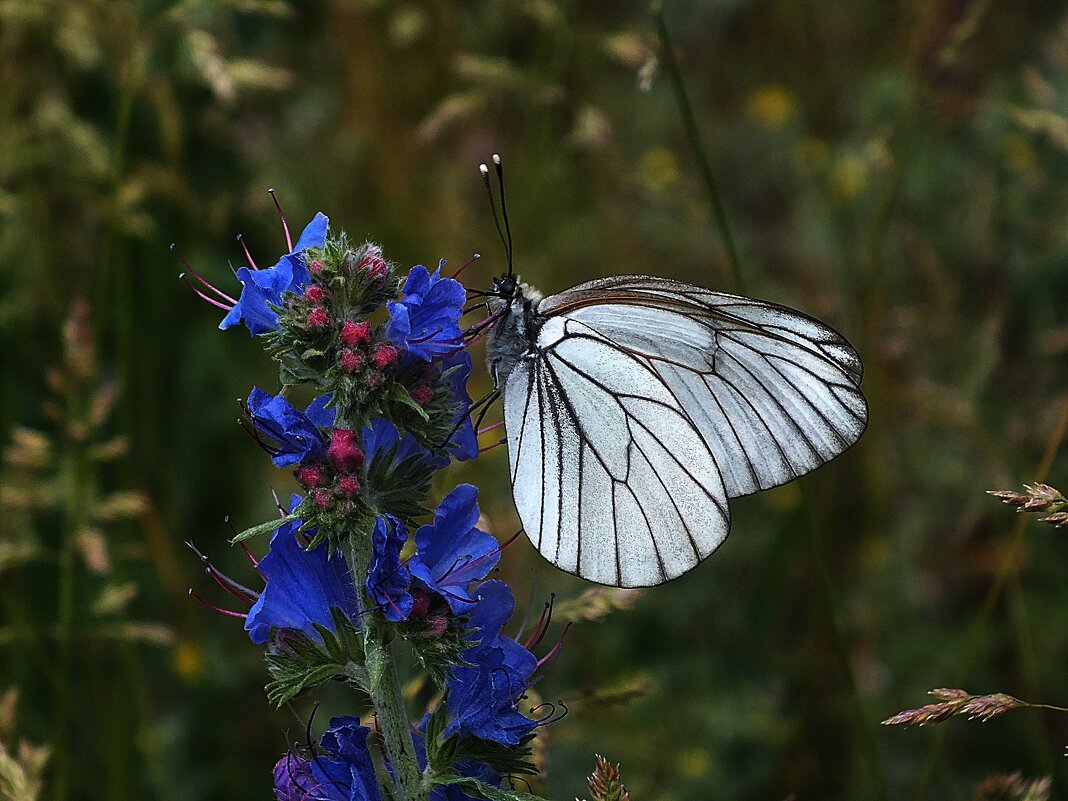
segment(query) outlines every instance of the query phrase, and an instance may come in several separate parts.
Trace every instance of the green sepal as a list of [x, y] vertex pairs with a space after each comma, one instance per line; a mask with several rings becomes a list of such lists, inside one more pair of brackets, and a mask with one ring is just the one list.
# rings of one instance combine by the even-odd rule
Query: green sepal
[[266, 655], [267, 666], [272, 679], [265, 687], [269, 702], [277, 708], [304, 691], [333, 679], [346, 681], [364, 691], [368, 689], [367, 674], [363, 667], [364, 653], [362, 636], [343, 611], [335, 607], [331, 611], [335, 631], [318, 624], [313, 624], [322, 642], [318, 642], [303, 632], [287, 631], [284, 637], [272, 636]]
[[430, 416], [425, 409], [413, 400], [408, 390], [400, 384], [394, 384], [393, 390], [390, 394], [390, 400], [394, 401], [416, 412], [424, 422], [430, 422]]
[[472, 777], [464, 777], [454, 773], [435, 776], [432, 782], [436, 785], [456, 785], [461, 787], [465, 793], [475, 798], [484, 799], [488, 801], [547, 801], [543, 797], [533, 794], [506, 788], [492, 786]]
[[379, 511], [390, 513], [406, 523], [429, 512], [422, 504], [430, 488], [433, 472], [422, 457], [417, 455], [394, 464], [397, 447], [374, 458], [367, 466], [364, 494], [369, 504]]
[[[436, 686], [441, 690], [445, 690], [449, 681], [454, 677], [453, 671], [458, 667], [467, 666], [471, 664], [462, 658], [463, 653], [472, 647], [472, 641], [465, 636], [469, 632], [462, 630], [446, 630], [442, 635], [435, 637], [427, 636], [418, 630], [410, 630], [415, 627], [410, 625], [401, 631], [411, 648], [414, 656]], [[425, 629], [424, 625], [420, 624], [419, 629]]]
[[300, 519], [297, 513], [291, 513], [285, 516], [275, 519], [253, 526], [242, 531], [235, 536], [229, 541], [232, 545], [266, 533], [271, 533], [284, 524], [296, 521]]
[[458, 738], [453, 748], [454, 763], [463, 760], [474, 760], [488, 765], [500, 775], [537, 775], [539, 770], [532, 760], [533, 742], [537, 732], [529, 732], [516, 746], [508, 746], [493, 741], [470, 737]]

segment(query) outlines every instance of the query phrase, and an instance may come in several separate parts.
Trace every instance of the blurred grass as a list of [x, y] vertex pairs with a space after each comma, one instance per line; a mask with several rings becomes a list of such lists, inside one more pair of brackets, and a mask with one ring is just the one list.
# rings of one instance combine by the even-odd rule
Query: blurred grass
[[[734, 503], [733, 537], [694, 574], [642, 596], [631, 609], [575, 628], [540, 694], [576, 707], [547, 733], [548, 796], [574, 797], [598, 752], [618, 763], [636, 800], [898, 797], [925, 796], [963, 800], [988, 772], [1051, 773], [1064, 794], [1066, 721], [1037, 714], [907, 733], [878, 727], [878, 721], [972, 666], [968, 687], [1065, 704], [1068, 627], [1062, 535], [1029, 527], [1015, 540], [1011, 516], [981, 493], [1031, 480], [1058, 426], [1068, 355], [1068, 24], [1064, 3], [715, 1], [664, 3], [665, 22], [753, 295], [798, 306], [828, 321], [861, 347], [873, 422], [858, 447], [800, 483]], [[237, 577], [251, 577], [248, 563], [226, 546], [226, 513], [239, 525], [259, 521], [289, 484], [237, 430], [233, 399], [275, 379], [255, 343], [239, 332], [216, 332], [217, 315], [182, 288], [166, 245], [175, 240], [200, 270], [225, 285], [238, 231], [266, 261], [284, 244], [265, 189], [274, 186], [296, 226], [321, 208], [356, 238], [373, 237], [401, 265], [484, 254], [469, 280], [478, 286], [503, 268], [475, 169], [493, 151], [507, 160], [518, 270], [549, 293], [596, 275], [647, 271], [723, 289], [729, 269], [699, 166], [657, 51], [656, 23], [646, 3], [478, 2], [8, 2], [0, 3], [0, 428], [44, 427], [45, 367], [62, 360], [61, 326], [78, 298], [90, 302], [102, 373], [121, 385], [111, 432], [128, 438], [130, 453], [95, 478], [100, 493], [133, 488], [151, 501], [145, 516], [118, 524], [115, 541], [146, 558], [126, 566], [142, 590], [128, 605], [130, 619], [164, 621], [176, 634], [172, 647], [72, 637], [69, 715], [64, 715], [70, 798], [250, 799], [268, 797], [270, 765], [304, 724], [266, 709], [262, 660], [234, 622], [190, 604], [184, 589], [203, 580], [180, 542], [191, 537]], [[0, 642], [0, 685], [20, 687], [19, 736], [55, 747], [57, 566], [46, 559], [3, 572], [3, 629], [30, 620], [35, 644]], [[555, 572], [518, 541], [504, 559], [518, 596], [577, 595], [584, 586]], [[496, 534], [515, 531], [502, 452], [451, 475], [480, 484]], [[0, 514], [0, 542], [32, 536], [51, 554], [68, 531], [60, 516], [23, 517]], [[91, 581], [76, 582], [75, 630], [84, 633]], [[606, 700], [615, 687], [648, 687], [625, 704]], [[1048, 476], [1055, 485], [1068, 466], [1055, 448]]]

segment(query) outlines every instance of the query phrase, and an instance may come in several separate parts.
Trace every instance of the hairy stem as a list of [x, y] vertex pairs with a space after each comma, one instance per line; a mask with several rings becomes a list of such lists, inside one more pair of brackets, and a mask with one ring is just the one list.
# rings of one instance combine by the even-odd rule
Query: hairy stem
[[349, 560], [357, 592], [363, 624], [365, 657], [369, 692], [394, 778], [393, 797], [398, 801], [427, 801], [429, 794], [424, 785], [423, 777], [417, 761], [409, 719], [403, 699], [395, 659], [382, 629], [368, 612], [370, 605], [366, 597], [362, 579], [367, 574], [370, 563], [370, 543], [368, 538], [357, 535], [349, 537]]

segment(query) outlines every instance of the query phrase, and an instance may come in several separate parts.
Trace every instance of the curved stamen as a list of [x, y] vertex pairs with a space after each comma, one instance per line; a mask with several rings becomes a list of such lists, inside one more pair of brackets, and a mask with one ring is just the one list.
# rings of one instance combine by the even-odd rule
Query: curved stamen
[[287, 252], [293, 252], [293, 244], [287, 222], [281, 208], [274, 189], [272, 188], [267, 190], [271, 196], [280, 218], [284, 230], [287, 246]]
[[454, 281], [459, 276], [473, 264], [481, 258], [480, 254], [475, 253], [470, 260], [469, 260], [458, 269], [451, 277]]
[[191, 588], [187, 591], [189, 595], [206, 607], [224, 615], [242, 619], [247, 619], [247, 613], [241, 613], [221, 608], [206, 601]]
[[261, 269], [256, 264], [252, 257], [243, 237], [243, 233], [236, 236], [238, 242], [240, 243], [248, 261], [252, 269], [257, 270]]

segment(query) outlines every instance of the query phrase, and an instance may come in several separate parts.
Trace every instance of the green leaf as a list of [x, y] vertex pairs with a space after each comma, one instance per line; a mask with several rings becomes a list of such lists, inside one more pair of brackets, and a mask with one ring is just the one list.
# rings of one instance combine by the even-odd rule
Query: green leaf
[[408, 391], [402, 386], [398, 384], [391, 396], [392, 399], [413, 410], [421, 417], [424, 422], [430, 422], [430, 417], [426, 410], [412, 399]]
[[506, 788], [492, 786], [472, 777], [463, 777], [455, 774], [435, 777], [434, 782], [439, 785], [458, 785], [467, 793], [474, 797], [491, 801], [547, 801], [543, 797]]
[[334, 630], [315, 624], [321, 643], [301, 632], [287, 631], [283, 637], [273, 637], [266, 653], [268, 670], [273, 680], [265, 686], [269, 702], [278, 707], [310, 688], [334, 679], [342, 680], [367, 691], [367, 675], [363, 668], [363, 651], [361, 635], [341, 609], [333, 608], [332, 613]]
[[266, 533], [271, 533], [284, 524], [299, 520], [297, 514], [290, 514], [285, 516], [253, 526], [242, 531], [230, 540], [230, 544], [235, 544]]

